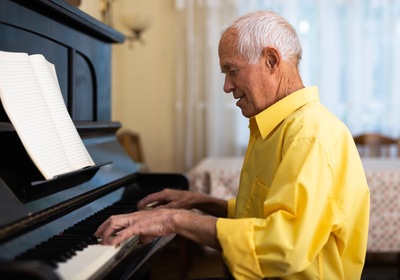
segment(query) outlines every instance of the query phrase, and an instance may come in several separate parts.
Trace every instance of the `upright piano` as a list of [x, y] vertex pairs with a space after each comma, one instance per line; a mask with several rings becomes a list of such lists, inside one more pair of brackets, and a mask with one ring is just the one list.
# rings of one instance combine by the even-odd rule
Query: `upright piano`
[[118, 247], [100, 245], [93, 234], [99, 225], [110, 215], [133, 212], [137, 201], [148, 194], [165, 188], [188, 189], [187, 179], [182, 174], [164, 173], [141, 173], [138, 166], [125, 152], [116, 137], [116, 131], [122, 127], [121, 123], [111, 120], [111, 44], [124, 42], [123, 35], [62, 0], [0, 0], [0, 50], [44, 55], [46, 59], [55, 65], [60, 86], [67, 109], [88, 151], [97, 165], [46, 181], [29, 157], [5, 111], [0, 104], [0, 279], [35, 279], [146, 279], [154, 257], [173, 239], [173, 235], [154, 239], [152, 243], [143, 245], [134, 238]]

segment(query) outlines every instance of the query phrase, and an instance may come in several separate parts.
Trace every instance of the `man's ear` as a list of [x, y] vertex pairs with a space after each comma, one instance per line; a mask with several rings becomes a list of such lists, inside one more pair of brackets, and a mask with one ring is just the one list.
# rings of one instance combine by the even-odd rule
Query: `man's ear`
[[263, 54], [267, 68], [274, 72], [280, 65], [282, 60], [280, 52], [276, 49], [272, 47], [267, 47], [263, 49]]

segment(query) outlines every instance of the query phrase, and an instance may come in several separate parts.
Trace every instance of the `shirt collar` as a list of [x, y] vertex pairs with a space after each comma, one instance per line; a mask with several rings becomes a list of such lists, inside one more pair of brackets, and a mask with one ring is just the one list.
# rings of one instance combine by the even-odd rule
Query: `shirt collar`
[[319, 97], [318, 90], [316, 86], [312, 86], [301, 89], [291, 94], [280, 100], [266, 109], [249, 120], [249, 125], [251, 133], [253, 133], [257, 127], [263, 139], [265, 139], [272, 130], [283, 120], [290, 114], [301, 107], [308, 103], [315, 101], [319, 101]]

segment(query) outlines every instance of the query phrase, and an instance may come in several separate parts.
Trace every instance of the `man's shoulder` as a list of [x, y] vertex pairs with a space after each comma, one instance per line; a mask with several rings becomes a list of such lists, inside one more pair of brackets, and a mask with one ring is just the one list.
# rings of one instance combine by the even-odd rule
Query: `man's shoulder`
[[322, 139], [326, 137], [330, 139], [334, 138], [337, 135], [349, 137], [351, 135], [346, 125], [335, 115], [319, 102], [311, 102], [306, 104], [286, 117], [283, 123], [286, 131], [291, 130], [292, 133], [299, 134], [304, 138], [312, 138], [317, 137]]

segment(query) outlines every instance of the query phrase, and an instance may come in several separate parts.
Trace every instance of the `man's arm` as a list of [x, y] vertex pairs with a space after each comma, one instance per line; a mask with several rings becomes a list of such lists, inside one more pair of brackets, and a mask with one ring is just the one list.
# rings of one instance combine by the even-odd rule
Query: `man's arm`
[[221, 250], [219, 242], [217, 238], [216, 227], [217, 218], [213, 216], [208, 215], [204, 215], [197, 213], [192, 212], [188, 213], [185, 211], [178, 211], [173, 215], [172, 219], [172, 223], [174, 227], [174, 232], [186, 238], [203, 245], [211, 247], [215, 249]]

